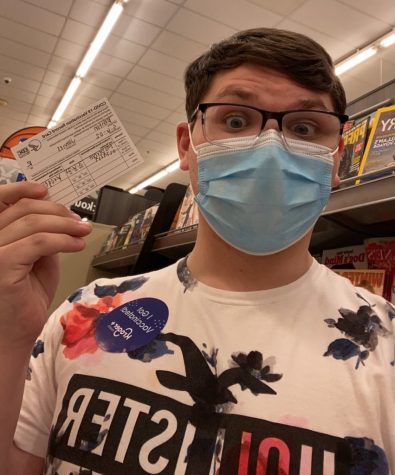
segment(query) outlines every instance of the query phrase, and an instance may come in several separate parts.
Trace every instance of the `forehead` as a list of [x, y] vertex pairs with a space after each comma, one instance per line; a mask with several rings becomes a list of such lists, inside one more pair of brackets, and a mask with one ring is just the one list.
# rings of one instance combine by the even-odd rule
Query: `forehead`
[[311, 108], [332, 111], [334, 110], [331, 98], [329, 93], [305, 88], [280, 72], [256, 65], [245, 64], [234, 69], [221, 71], [215, 75], [209, 88], [203, 99], [206, 102], [236, 102], [263, 108], [274, 111], [302, 108]]

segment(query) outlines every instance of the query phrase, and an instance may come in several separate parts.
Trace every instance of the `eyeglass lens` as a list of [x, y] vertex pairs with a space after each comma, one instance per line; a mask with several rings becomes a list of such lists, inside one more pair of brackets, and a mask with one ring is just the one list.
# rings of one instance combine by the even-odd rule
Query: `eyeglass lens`
[[[269, 119], [270, 125], [264, 123], [265, 119], [259, 111], [246, 106], [238, 105], [216, 105], [208, 107], [204, 114], [204, 118], [203, 125], [205, 137], [208, 142], [214, 143], [219, 140], [230, 138], [245, 137], [251, 137], [252, 143], [260, 133], [262, 129], [277, 127], [273, 119]], [[338, 145], [339, 140], [340, 122], [338, 117], [318, 111], [303, 111], [289, 112], [284, 115], [282, 121], [282, 132], [285, 140], [289, 139], [302, 140], [308, 142], [325, 146], [334, 150]]]

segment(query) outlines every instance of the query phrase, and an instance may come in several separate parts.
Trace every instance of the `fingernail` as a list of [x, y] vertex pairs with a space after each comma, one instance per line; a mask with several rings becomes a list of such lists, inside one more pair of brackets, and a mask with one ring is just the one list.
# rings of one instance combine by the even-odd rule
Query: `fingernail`
[[72, 218], [76, 220], [81, 221], [81, 218], [79, 214], [78, 216], [78, 214], [71, 211], [70, 212], [71, 219]]

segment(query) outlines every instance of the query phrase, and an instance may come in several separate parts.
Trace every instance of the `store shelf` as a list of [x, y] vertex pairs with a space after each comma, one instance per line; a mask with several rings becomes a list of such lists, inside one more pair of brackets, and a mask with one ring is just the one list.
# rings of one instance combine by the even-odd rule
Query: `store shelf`
[[[370, 180], [363, 183], [342, 188], [333, 191], [327, 206], [323, 212], [314, 229], [311, 241], [311, 252], [347, 245], [362, 243], [366, 237], [391, 236], [395, 234], [395, 174]], [[196, 240], [197, 232], [197, 225], [189, 228], [152, 235], [152, 244], [149, 248], [149, 254], [153, 257], [175, 260], [184, 256], [192, 250]], [[114, 270], [122, 268], [132, 269], [139, 257], [145, 243], [141, 242], [123, 249], [117, 250], [94, 258], [92, 265], [97, 268], [107, 270]], [[355, 183], [355, 178], [347, 181]]]
[[156, 237], [152, 250], [152, 251], [173, 259], [177, 259], [180, 257], [184, 256], [190, 252], [195, 244], [197, 232], [197, 225], [181, 230], [183, 231], [178, 230], [163, 234]]
[[108, 270], [123, 268], [131, 266], [136, 262], [137, 257], [138, 257], [142, 247], [142, 243], [138, 243], [133, 245], [129, 246], [124, 249], [117, 249], [102, 255], [95, 256], [92, 261], [92, 266], [96, 268]]
[[[351, 186], [333, 191], [327, 206], [322, 215], [323, 216], [357, 209], [364, 207], [375, 205], [381, 205], [387, 202], [392, 202], [394, 206], [395, 204], [395, 175], [390, 175], [373, 180], [357, 185]], [[395, 206], [393, 207], [393, 216], [395, 219]]]

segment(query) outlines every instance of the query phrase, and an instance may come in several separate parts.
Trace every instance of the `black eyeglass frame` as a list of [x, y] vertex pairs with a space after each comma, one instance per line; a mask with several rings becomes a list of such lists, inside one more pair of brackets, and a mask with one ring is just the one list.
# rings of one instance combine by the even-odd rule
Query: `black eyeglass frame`
[[262, 109], [253, 106], [235, 103], [219, 103], [199, 103], [191, 117], [190, 124], [193, 124], [199, 111], [202, 112], [202, 124], [204, 127], [204, 115], [208, 108], [215, 106], [230, 106], [245, 107], [256, 111], [260, 113], [262, 117], [262, 124], [258, 136], [259, 136], [269, 119], [276, 119], [280, 131], [282, 132], [282, 123], [283, 117], [289, 113], [302, 112], [318, 112], [333, 116], [338, 118], [340, 122], [339, 136], [342, 134], [344, 125], [350, 117], [345, 114], [340, 114], [335, 112], [325, 111], [314, 109], [299, 109], [275, 112]]

